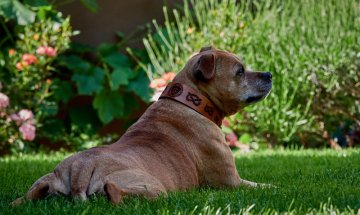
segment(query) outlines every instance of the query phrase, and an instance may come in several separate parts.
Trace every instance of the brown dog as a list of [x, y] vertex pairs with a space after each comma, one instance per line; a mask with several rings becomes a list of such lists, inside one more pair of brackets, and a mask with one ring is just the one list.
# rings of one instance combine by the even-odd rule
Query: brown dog
[[222, 118], [227, 115], [231, 115], [246, 106], [264, 98], [269, 94], [272, 84], [270, 73], [251, 72], [246, 70], [240, 59], [230, 53], [208, 47], [201, 50], [199, 54], [192, 57], [181, 72], [174, 79], [175, 84], [170, 84], [159, 101], [151, 105], [137, 122], [114, 144], [90, 149], [70, 156], [57, 166], [53, 172], [42, 177], [35, 182], [24, 198], [17, 199], [13, 204], [19, 204], [25, 199], [41, 199], [50, 194], [63, 194], [84, 199], [95, 193], [102, 193], [107, 195], [110, 201], [116, 204], [121, 202], [124, 196], [133, 195], [154, 198], [162, 194], [166, 196], [168, 191], [183, 190], [200, 186], [207, 186], [224, 188], [229, 187], [237, 187], [241, 185], [256, 186], [256, 183], [241, 179], [237, 173], [231, 151], [225, 143], [225, 139], [220, 127]]

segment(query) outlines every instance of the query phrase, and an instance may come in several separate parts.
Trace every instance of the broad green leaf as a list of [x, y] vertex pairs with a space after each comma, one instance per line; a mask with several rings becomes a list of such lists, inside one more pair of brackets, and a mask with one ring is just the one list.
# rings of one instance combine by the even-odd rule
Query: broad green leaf
[[246, 133], [244, 133], [244, 135], [243, 133], [239, 139], [240, 142], [245, 144], [250, 143], [252, 139], [250, 134]]
[[45, 21], [48, 18], [49, 14], [54, 13], [53, 8], [50, 6], [42, 6], [38, 8], [37, 16], [41, 21]]
[[46, 0], [24, 0], [23, 2], [28, 5], [32, 7], [38, 7], [45, 6], [49, 5], [49, 2]]
[[88, 71], [91, 67], [91, 64], [78, 56], [74, 55], [71, 55], [66, 57], [64, 56], [58, 58], [60, 64], [66, 66], [68, 69], [73, 70], [79, 72], [84, 72]]
[[85, 44], [74, 42], [73, 41], [70, 45], [71, 52], [72, 50], [73, 52], [83, 54], [81, 53], [92, 52], [96, 50], [92, 47], [92, 46]]
[[100, 57], [103, 57], [109, 55], [113, 53], [117, 53], [118, 49], [116, 45], [114, 44], [107, 43], [104, 43], [100, 44], [97, 48], [98, 54], [99, 52]]
[[93, 67], [93, 68], [86, 72], [76, 73], [72, 76], [72, 80], [76, 83], [78, 90], [79, 94], [87, 95], [91, 95], [93, 93], [98, 93], [103, 89], [103, 85], [102, 85], [104, 77], [104, 70], [98, 67]]
[[126, 67], [130, 67], [131, 65], [129, 58], [122, 54], [115, 52], [113, 52], [103, 57], [103, 61], [108, 64], [115, 69], [117, 68]]
[[65, 103], [67, 103], [73, 95], [73, 91], [72, 88], [71, 83], [64, 81], [60, 81], [59, 79], [55, 79], [52, 84], [51, 87], [52, 91], [53, 90], [55, 98], [64, 102]]
[[16, 14], [14, 9], [13, 2], [10, 0], [3, 0], [1, 1], [0, 2], [0, 15], [3, 16], [4, 16], [5, 20], [16, 18]]
[[82, 128], [91, 128], [90, 131], [96, 132], [96, 130], [100, 128], [101, 123], [97, 115], [96, 111], [92, 106], [88, 107], [80, 106], [75, 106], [70, 109], [69, 114], [70, 115], [71, 123], [76, 125], [77, 127]]
[[226, 134], [228, 134], [232, 132], [234, 131], [230, 128], [225, 126], [224, 126], [221, 127], [222, 131]]
[[25, 25], [34, 22], [35, 18], [35, 13], [26, 7], [21, 3], [17, 0], [1, 0], [0, 3], [0, 15], [4, 16], [5, 20], [14, 19], [16, 20], [19, 25]]
[[110, 78], [111, 86], [112, 90], [118, 90], [121, 85], [128, 85], [128, 79], [132, 71], [130, 68], [126, 67], [122, 68], [119, 68], [114, 70], [111, 75]]
[[139, 72], [137, 76], [129, 83], [128, 87], [128, 91], [134, 92], [137, 95], [144, 101], [146, 102], [150, 102], [149, 101], [153, 92], [149, 86], [150, 82], [150, 81], [145, 72], [141, 71], [142, 72]]
[[101, 121], [105, 124], [111, 122], [114, 118], [118, 118], [123, 117], [124, 111], [124, 101], [122, 95], [117, 91], [110, 91], [106, 89], [103, 89], [100, 93], [96, 95], [94, 100], [93, 103], [94, 108], [98, 111], [98, 114]]
[[132, 93], [125, 93], [124, 98], [125, 107], [124, 110], [124, 116], [128, 116], [134, 112], [136, 110], [140, 108], [139, 102], [140, 103], [141, 101]]
[[99, 8], [98, 4], [96, 0], [81, 0], [81, 3], [88, 9], [92, 12], [95, 13], [97, 12]]

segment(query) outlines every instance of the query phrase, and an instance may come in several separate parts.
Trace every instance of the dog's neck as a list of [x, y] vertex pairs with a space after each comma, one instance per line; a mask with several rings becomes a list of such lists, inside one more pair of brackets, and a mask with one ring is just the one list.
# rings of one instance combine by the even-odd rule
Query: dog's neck
[[159, 99], [171, 99], [181, 103], [190, 108], [209, 119], [220, 127], [221, 126], [224, 115], [211, 100], [196, 90], [184, 84], [179, 83], [175, 82], [170, 82], [167, 86], [161, 95]]

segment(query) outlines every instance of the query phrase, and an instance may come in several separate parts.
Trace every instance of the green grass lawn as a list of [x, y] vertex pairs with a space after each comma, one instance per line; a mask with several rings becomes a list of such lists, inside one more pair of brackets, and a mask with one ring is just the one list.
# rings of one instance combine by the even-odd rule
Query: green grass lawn
[[240, 174], [244, 179], [276, 185], [279, 188], [263, 189], [257, 189], [242, 187], [232, 190], [219, 190], [207, 188], [197, 189], [186, 192], [171, 193], [168, 198], [160, 198], [154, 201], [135, 198], [127, 198], [122, 205], [112, 206], [103, 196], [95, 196], [86, 202], [77, 202], [67, 197], [50, 197], [42, 201], [27, 202], [20, 206], [14, 208], [8, 205], [11, 201], [24, 194], [34, 181], [39, 177], [53, 169], [57, 163], [67, 156], [63, 154], [45, 155], [29, 155], [18, 157], [0, 158], [0, 214], [180, 214], [212, 214], [219, 213], [224, 214], [249, 212], [254, 213], [279, 213], [291, 212], [296, 214], [313, 213], [337, 213], [360, 214], [360, 149], [354, 150], [333, 151], [329, 150], [317, 151], [310, 150], [296, 151], [267, 151], [251, 153], [246, 155], [236, 154], [236, 163]]

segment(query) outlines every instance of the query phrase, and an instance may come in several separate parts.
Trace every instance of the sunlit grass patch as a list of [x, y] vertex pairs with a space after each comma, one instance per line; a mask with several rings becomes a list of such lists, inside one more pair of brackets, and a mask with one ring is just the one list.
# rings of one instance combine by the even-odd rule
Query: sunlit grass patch
[[33, 214], [37, 213], [54, 214], [176, 214], [195, 214], [268, 213], [318, 214], [328, 214], [332, 213], [357, 214], [360, 207], [360, 149], [338, 151], [328, 150], [303, 150], [295, 151], [287, 150], [263, 151], [236, 155], [236, 164], [241, 177], [249, 180], [276, 185], [278, 188], [264, 189], [257, 189], [242, 187], [232, 190], [222, 190], [207, 188], [194, 189], [186, 192], [170, 193], [168, 198], [160, 198], [154, 201], [149, 201], [137, 198], [127, 198], [122, 205], [113, 206], [103, 196], [93, 196], [86, 202], [77, 202], [67, 197], [49, 197], [43, 201], [27, 202], [19, 207], [13, 208], [8, 205], [11, 201], [24, 194], [31, 185], [37, 178], [50, 171], [62, 160], [70, 154], [59, 153], [48, 155], [41, 154], [33, 155], [25, 155], [18, 157], [14, 156], [0, 159], [0, 210], [2, 214]]

